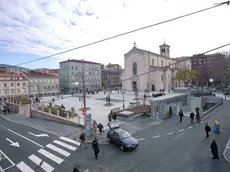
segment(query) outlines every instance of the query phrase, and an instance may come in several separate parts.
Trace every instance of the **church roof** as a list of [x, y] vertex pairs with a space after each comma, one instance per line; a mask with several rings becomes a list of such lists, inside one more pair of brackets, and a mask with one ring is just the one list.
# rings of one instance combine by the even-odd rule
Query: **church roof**
[[136, 53], [142, 53], [147, 52], [153, 55], [158, 56], [165, 58], [169, 59], [167, 58], [170, 58], [156, 53], [150, 52], [152, 51], [144, 50], [139, 48], [138, 49], [135, 45], [131, 50], [126, 53], [125, 55], [127, 55], [133, 52]]
[[164, 43], [165, 44], [163, 44], [158, 47], [170, 47], [170, 46]]

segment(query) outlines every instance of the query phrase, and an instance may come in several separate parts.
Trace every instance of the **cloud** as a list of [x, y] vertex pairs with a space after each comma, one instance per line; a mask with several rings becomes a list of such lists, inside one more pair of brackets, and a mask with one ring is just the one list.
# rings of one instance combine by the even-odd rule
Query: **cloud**
[[[194, 11], [206, 7], [211, 6], [216, 2], [213, 0], [204, 0], [201, 2], [197, 0], [170, 0], [168, 1], [130, 0], [38, 0], [0, 0], [0, 51], [6, 51], [28, 53], [43, 56], [45, 56], [89, 43], [101, 39], [144, 26]], [[100, 44], [81, 49], [55, 57], [57, 61], [69, 58], [84, 59], [105, 63], [111, 62], [123, 64], [123, 54], [129, 51], [132, 47], [135, 40], [138, 47], [158, 53], [158, 45], [162, 43], [166, 38], [166, 43], [170, 44], [172, 48], [172, 57], [190, 55], [204, 51], [220, 45], [229, 41], [225, 34], [230, 28], [229, 24], [226, 22], [230, 13], [227, 7], [219, 7], [221, 8], [200, 14], [196, 15], [167, 24], [159, 26], [111, 40]]]

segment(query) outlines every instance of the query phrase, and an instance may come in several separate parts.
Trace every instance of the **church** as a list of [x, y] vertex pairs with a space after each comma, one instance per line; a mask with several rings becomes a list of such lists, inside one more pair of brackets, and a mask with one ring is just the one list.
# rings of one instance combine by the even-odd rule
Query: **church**
[[146, 90], [147, 91], [159, 91], [163, 89], [167, 91], [175, 88], [179, 86], [184, 86], [183, 83], [176, 80], [176, 74], [178, 69], [187, 68], [191, 69], [191, 60], [187, 60], [176, 64], [177, 62], [182, 60], [188, 57], [174, 58], [170, 58], [170, 46], [165, 43], [159, 46], [159, 54], [138, 48], [134, 42], [134, 46], [128, 53], [124, 54], [124, 69], [122, 72], [122, 87], [124, 91], [135, 91], [137, 90], [142, 92]]

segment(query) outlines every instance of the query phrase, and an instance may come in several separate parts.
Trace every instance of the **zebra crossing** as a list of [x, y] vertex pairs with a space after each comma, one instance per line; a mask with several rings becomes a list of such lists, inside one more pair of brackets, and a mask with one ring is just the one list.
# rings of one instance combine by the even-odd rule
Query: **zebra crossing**
[[24, 172], [34, 172], [40, 168], [44, 170], [43, 171], [47, 172], [51, 172], [56, 168], [52, 167], [55, 165], [59, 165], [63, 162], [66, 157], [70, 156], [73, 151], [77, 150], [78, 146], [80, 146], [80, 142], [78, 142], [69, 138], [65, 137], [59, 137], [59, 139], [55, 140], [51, 143], [47, 144], [47, 145], [40, 149], [35, 153], [29, 156], [27, 160], [22, 161], [15, 166], [21, 171]]

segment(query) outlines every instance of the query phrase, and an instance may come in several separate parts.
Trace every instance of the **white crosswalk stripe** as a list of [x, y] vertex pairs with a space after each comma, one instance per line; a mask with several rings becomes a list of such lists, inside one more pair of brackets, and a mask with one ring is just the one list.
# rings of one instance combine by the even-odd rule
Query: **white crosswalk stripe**
[[74, 151], [78, 148], [75, 147], [60, 141], [57, 140], [53, 141], [53, 142], [64, 147], [73, 151]]
[[19, 167], [17, 168], [23, 172], [36, 172], [32, 169], [26, 164], [22, 161], [23, 162], [21, 162], [15, 166]]
[[54, 151], [55, 151], [67, 157], [71, 154], [70, 153], [62, 149], [51, 144], [49, 144], [45, 146], [53, 150]]
[[64, 160], [49, 152], [43, 149], [40, 149], [38, 152], [43, 155], [52, 160], [58, 164], [61, 164]]
[[33, 154], [29, 157], [27, 157], [37, 165], [39, 166], [41, 162], [42, 162], [41, 166], [40, 166], [44, 171], [49, 172], [51, 172], [55, 169], [47, 163], [43, 161], [43, 162], [41, 161], [43, 160]]
[[60, 139], [65, 141], [69, 142], [78, 146], [80, 146], [80, 142], [76, 141], [66, 137], [60, 137]]

